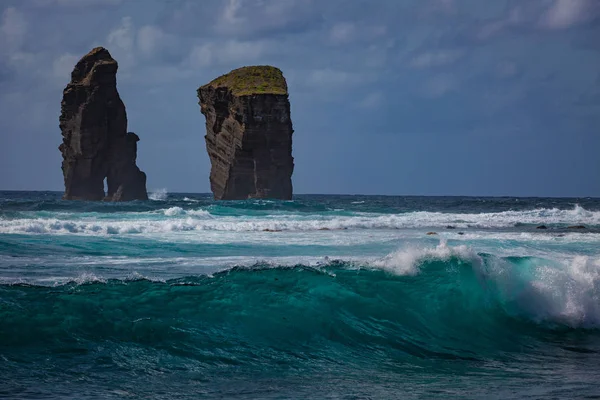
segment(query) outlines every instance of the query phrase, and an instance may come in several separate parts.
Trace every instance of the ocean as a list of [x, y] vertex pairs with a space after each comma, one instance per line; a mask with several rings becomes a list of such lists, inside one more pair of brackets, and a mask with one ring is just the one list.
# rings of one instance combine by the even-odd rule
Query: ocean
[[248, 200], [216, 202], [207, 194], [172, 194], [160, 190], [145, 202], [114, 203], [62, 201], [58, 192], [0, 192], [0, 397], [14, 399], [84, 399], [107, 398], [179, 399], [184, 398], [221, 399], [252, 398], [264, 399], [509, 398], [600, 398], [600, 199], [296, 195], [293, 201]]

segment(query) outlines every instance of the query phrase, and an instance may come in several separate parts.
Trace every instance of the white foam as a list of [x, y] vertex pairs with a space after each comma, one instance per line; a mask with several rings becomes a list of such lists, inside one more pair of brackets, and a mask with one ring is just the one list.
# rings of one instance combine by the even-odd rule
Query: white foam
[[138, 213], [141, 214], [155, 214], [159, 213], [164, 215], [168, 217], [186, 216], [205, 217], [212, 217], [209, 211], [201, 209], [193, 210], [184, 210], [183, 208], [176, 206], [170, 208], [154, 211], [147, 213]]
[[508, 313], [524, 316], [538, 322], [547, 322], [579, 328], [600, 328], [600, 256], [576, 256], [555, 258], [553, 253], [551, 259], [537, 258], [521, 258], [522, 264], [515, 265], [514, 261], [492, 256], [486, 263], [473, 249], [463, 245], [454, 247], [449, 246], [442, 240], [436, 248], [410, 247], [394, 252], [381, 259], [369, 263], [372, 267], [380, 268], [398, 275], [418, 275], [424, 262], [431, 261], [448, 261], [454, 257], [468, 262], [481, 283], [483, 291], [488, 291], [487, 284], [491, 281], [499, 288], [502, 304], [507, 307]]
[[416, 275], [419, 271], [419, 267], [423, 262], [436, 260], [443, 261], [447, 261], [453, 258], [459, 258], [463, 260], [467, 260], [474, 264], [478, 265], [482, 264], [482, 259], [476, 252], [465, 245], [461, 245], [453, 247], [448, 246], [446, 241], [442, 239], [437, 247], [433, 248], [429, 247], [408, 247], [394, 252], [380, 259], [370, 263], [373, 267], [378, 267], [399, 275]]
[[154, 277], [147, 276], [139, 273], [136, 270], [125, 277], [125, 281], [134, 281], [145, 280], [153, 282], [165, 283], [166, 279]]
[[92, 273], [86, 272], [79, 275], [75, 278], [70, 280], [78, 285], [80, 285], [92, 283], [106, 283], [106, 279], [105, 279], [94, 274]]
[[181, 215], [185, 213], [183, 209], [180, 207], [172, 207], [165, 210], [164, 211], [164, 215], [167, 216], [172, 216]]
[[[581, 224], [592, 226], [600, 214], [577, 207], [571, 210], [558, 210], [550, 209], [533, 211], [484, 214], [449, 214], [422, 212], [399, 214], [375, 214], [359, 213], [348, 216], [301, 213], [275, 213], [240, 217], [232, 216], [212, 215], [206, 208], [186, 209], [179, 207], [171, 207], [147, 212], [132, 212], [108, 214], [84, 213], [58, 213], [41, 216], [34, 212], [22, 212], [22, 216], [33, 216], [29, 218], [0, 219], [0, 234], [108, 236], [135, 236], [165, 242], [182, 243], [266, 245], [271, 246], [384, 246], [386, 253], [391, 247], [415, 241], [429, 243], [436, 238], [476, 246], [477, 250], [502, 256], [553, 253], [567, 243], [572, 254], [597, 254], [594, 248], [600, 241], [600, 233], [574, 230], [557, 235], [553, 230], [521, 232], [503, 230], [503, 226], [511, 226], [515, 221], [532, 220], [535, 214], [539, 224], [549, 224], [553, 221], [560, 221], [564, 224]], [[347, 254], [353, 255], [361, 253], [364, 249], [348, 249]], [[427, 231], [436, 231], [438, 236], [426, 236]], [[460, 224], [472, 226], [461, 232]], [[453, 225], [458, 229], [445, 229], [446, 225]], [[467, 222], [456, 223], [458, 216]], [[499, 232], [488, 226], [500, 226]]]
[[148, 196], [150, 200], [159, 201], [163, 201], [167, 199], [168, 193], [167, 189], [166, 188], [162, 188], [156, 190], [148, 195]]
[[513, 302], [531, 318], [537, 321], [553, 322], [573, 327], [600, 328], [600, 258], [585, 256], [574, 256], [571, 260], [554, 265], [550, 262], [535, 267], [532, 274], [534, 278], [528, 281], [519, 290], [515, 290], [514, 282], [506, 281], [517, 279], [512, 273], [507, 278], [497, 274], [497, 279], [502, 281], [506, 297]]
[[[342, 259], [349, 262], [368, 262], [361, 258], [334, 256], [330, 257], [300, 256], [263, 257], [243, 256], [191, 257], [153, 257], [145, 258], [114, 256], [45, 257], [21, 257], [11, 264], [11, 268], [5, 272], [0, 269], [0, 284], [31, 284], [49, 286], [63, 285], [69, 283], [83, 284], [100, 282], [104, 283], [109, 279], [117, 279], [125, 281], [149, 280], [155, 282], [165, 282], [169, 279], [185, 276], [212, 275], [218, 272], [240, 267], [251, 269], [256, 267], [267, 268], [292, 267], [298, 265], [317, 267], [328, 264], [331, 259]], [[0, 263], [10, 259], [0, 257]], [[84, 272], [79, 271], [84, 268]]]
[[[409, 216], [397, 215], [370, 217], [321, 217], [315, 216], [311, 219], [294, 219], [284, 216], [277, 220], [273, 217], [255, 218], [215, 217], [205, 210], [184, 210], [178, 207], [172, 207], [161, 212], [170, 219], [163, 220], [157, 219], [87, 219], [27, 218], [8, 220], [0, 220], [0, 233], [36, 233], [40, 234], [57, 233], [93, 234], [100, 233], [113, 234], [170, 232], [179, 231], [226, 231], [230, 232], [289, 231], [328, 231], [382, 229], [443, 229], [445, 225], [452, 224], [459, 229], [468, 224], [471, 229], [500, 228], [515, 225], [506, 221], [496, 223], [477, 221], [457, 223], [455, 219], [443, 216], [435, 220], [425, 220]], [[584, 222], [575, 220], [563, 220], [562, 224], [575, 224]], [[535, 223], [549, 223], [548, 221], [540, 220]], [[593, 223], [596, 221], [587, 220], [586, 223]]]

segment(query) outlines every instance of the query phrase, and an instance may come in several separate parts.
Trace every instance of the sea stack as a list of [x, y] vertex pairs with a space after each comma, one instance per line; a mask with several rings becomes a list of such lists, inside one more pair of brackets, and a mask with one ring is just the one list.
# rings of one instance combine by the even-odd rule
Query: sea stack
[[[97, 47], [84, 56], [76, 65], [71, 75], [71, 80], [64, 90], [59, 125], [62, 132], [63, 142], [59, 147], [63, 157], [62, 167], [65, 189], [63, 199], [72, 200], [98, 200], [117, 201], [144, 200], [148, 199], [146, 188], [146, 175], [136, 165], [138, 135], [127, 131], [127, 121], [126, 110], [117, 90], [116, 83], [117, 63], [105, 48]], [[105, 193], [104, 182], [106, 178], [107, 193]]]
[[234, 70], [199, 88], [198, 95], [201, 112], [206, 118], [206, 146], [211, 163], [210, 184], [216, 200], [241, 200], [251, 198], [268, 198], [288, 200], [292, 198], [292, 185], [291, 178], [294, 166], [292, 154], [292, 125], [286, 80], [279, 69], [271, 66], [250, 66]]

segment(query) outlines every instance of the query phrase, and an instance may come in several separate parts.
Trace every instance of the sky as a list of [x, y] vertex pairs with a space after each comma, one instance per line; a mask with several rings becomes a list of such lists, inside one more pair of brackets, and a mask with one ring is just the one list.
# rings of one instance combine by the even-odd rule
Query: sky
[[148, 191], [163, 189], [173, 192], [209, 192], [210, 163], [204, 146], [205, 122], [196, 97], [196, 88], [239, 66], [269, 64], [281, 68], [288, 82], [293, 125], [294, 193], [351, 194], [600, 197], [600, 0], [177, 0], [0, 0], [0, 190], [63, 190], [58, 118], [62, 93], [76, 62], [93, 47], [104, 45], [118, 62], [118, 89], [127, 109], [130, 130], [139, 134], [138, 166], [148, 174]]

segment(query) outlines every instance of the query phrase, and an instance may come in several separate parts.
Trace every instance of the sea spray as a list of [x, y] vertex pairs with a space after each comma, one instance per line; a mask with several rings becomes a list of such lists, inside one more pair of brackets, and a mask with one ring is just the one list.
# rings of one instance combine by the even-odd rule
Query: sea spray
[[155, 201], [164, 201], [166, 200], [168, 196], [168, 192], [166, 188], [162, 188], [152, 191], [154, 192], [149, 193], [149, 199]]

